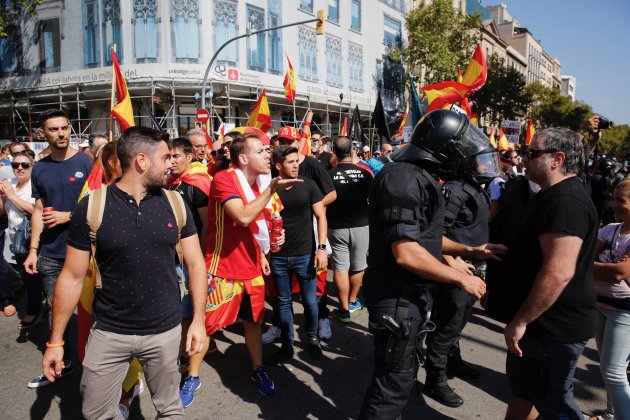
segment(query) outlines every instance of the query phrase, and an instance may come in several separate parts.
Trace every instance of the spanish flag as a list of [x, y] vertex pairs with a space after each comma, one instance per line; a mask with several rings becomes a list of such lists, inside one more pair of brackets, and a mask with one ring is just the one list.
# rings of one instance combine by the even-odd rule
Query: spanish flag
[[499, 133], [498, 148], [500, 151], [509, 150], [511, 149], [509, 142], [502, 129], [503, 128], [500, 128]]
[[490, 133], [489, 138], [491, 143], [494, 148], [497, 148], [497, 143], [495, 137], [495, 131], [493, 127], [490, 129]]
[[[470, 104], [467, 98], [463, 98], [460, 102], [460, 107], [465, 110], [466, 114], [469, 118], [472, 118], [472, 111], [470, 105]], [[463, 79], [461, 71], [461, 70], [458, 66], [458, 75], [457, 82], [462, 83]]]
[[111, 114], [115, 117], [119, 124], [121, 132], [124, 132], [126, 129], [135, 125], [134, 121], [132, 104], [125, 79], [121, 71], [120, 65], [117, 58], [116, 52], [112, 50], [113, 70], [113, 76], [115, 79], [116, 89], [117, 105], [111, 109]]
[[473, 55], [472, 59], [467, 68], [463, 76], [462, 82], [470, 87], [471, 93], [476, 91], [485, 84], [487, 77], [487, 64], [483, 53], [480, 44], [478, 44]]
[[290, 102], [294, 102], [296, 95], [296, 78], [294, 70], [289, 58], [287, 54], [286, 56], [288, 64], [288, 68], [284, 78], [283, 84], [284, 88], [284, 92], [286, 99]]
[[409, 101], [408, 99], [406, 109], [404, 113], [402, 116], [401, 122], [397, 131], [396, 135], [398, 135], [402, 136], [404, 127], [406, 126], [407, 122], [407, 117], [409, 113], [410, 107]]
[[261, 94], [258, 99], [246, 124], [246, 126], [250, 127], [254, 127], [266, 132], [272, 127], [271, 118], [269, 109], [268, 102], [266, 95], [266, 91], [263, 89]]
[[529, 145], [534, 136], [536, 132], [532, 119], [530, 119], [529, 122], [526, 133], [526, 145]]
[[343, 123], [340, 134], [338, 135], [341, 137], [346, 137], [348, 136], [347, 121], [347, 117], [344, 117]]

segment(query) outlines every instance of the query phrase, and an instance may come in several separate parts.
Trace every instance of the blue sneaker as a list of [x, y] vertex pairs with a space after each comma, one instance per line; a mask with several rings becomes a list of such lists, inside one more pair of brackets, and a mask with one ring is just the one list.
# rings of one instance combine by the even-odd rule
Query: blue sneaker
[[181, 388], [180, 393], [180, 398], [184, 407], [187, 407], [191, 405], [194, 399], [195, 392], [201, 387], [201, 380], [197, 377], [187, 376]]
[[344, 323], [348, 323], [352, 321], [351, 320], [350, 311], [343, 311], [338, 309], [334, 309], [332, 312], [332, 316]]
[[348, 304], [350, 314], [351, 313], [353, 313], [364, 308], [363, 304], [362, 303], [359, 298], [358, 299], [357, 297], [355, 302], [349, 302], [349, 306]]
[[260, 393], [267, 396], [273, 395], [275, 392], [275, 384], [271, 378], [270, 378], [265, 370], [262, 366], [258, 366], [252, 373], [251, 378], [256, 384]]

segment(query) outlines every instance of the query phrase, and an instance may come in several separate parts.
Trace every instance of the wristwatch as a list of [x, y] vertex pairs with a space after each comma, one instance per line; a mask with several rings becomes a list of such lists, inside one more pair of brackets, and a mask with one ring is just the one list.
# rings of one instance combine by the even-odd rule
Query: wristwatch
[[324, 252], [327, 248], [326, 249], [326, 244], [320, 244], [317, 246], [317, 250], [324, 250]]

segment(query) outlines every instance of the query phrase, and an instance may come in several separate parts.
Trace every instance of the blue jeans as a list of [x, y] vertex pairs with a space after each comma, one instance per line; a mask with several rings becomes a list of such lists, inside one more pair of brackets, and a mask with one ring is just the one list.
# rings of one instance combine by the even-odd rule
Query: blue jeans
[[567, 343], [559, 343], [547, 340], [527, 332], [518, 344], [523, 352], [523, 357], [517, 357], [510, 352], [507, 353], [506, 372], [511, 388], [512, 394], [521, 399], [532, 402], [542, 418], [549, 419], [583, 420], [583, 416], [573, 395], [573, 379], [578, 359], [581, 355], [585, 346], [585, 342]]
[[305, 313], [307, 338], [312, 339], [317, 338], [318, 318], [318, 308], [316, 296], [316, 274], [314, 266], [314, 254], [298, 256], [278, 256], [272, 255], [270, 259], [271, 274], [277, 290], [279, 307], [280, 325], [283, 344], [292, 345], [294, 340], [291, 284], [292, 274], [296, 272]]
[[598, 311], [596, 336], [595, 337], [600, 358], [600, 371], [607, 388], [607, 411], [615, 413], [615, 418], [626, 418], [623, 416], [630, 416], [630, 387], [626, 372], [630, 358], [630, 312], [599, 307]]
[[39, 255], [37, 262], [37, 268], [46, 296], [52, 305], [54, 296], [54, 292], [57, 279], [64, 265], [64, 259], [53, 258], [45, 256]]

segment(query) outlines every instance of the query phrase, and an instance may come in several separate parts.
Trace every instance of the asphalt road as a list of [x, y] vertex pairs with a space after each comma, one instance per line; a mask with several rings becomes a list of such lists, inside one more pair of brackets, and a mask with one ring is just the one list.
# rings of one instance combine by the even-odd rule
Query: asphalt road
[[[353, 313], [353, 322], [345, 325], [332, 319], [333, 337], [323, 344], [324, 358], [314, 363], [302, 349], [300, 340], [305, 340], [303, 310], [296, 302], [296, 357], [285, 365], [267, 369], [277, 385], [277, 394], [271, 397], [261, 396], [249, 378], [250, 361], [242, 336], [242, 327], [237, 324], [227, 329], [216, 337], [220, 352], [208, 355], [201, 369], [202, 387], [191, 406], [186, 409], [187, 419], [343, 419], [356, 418], [371, 374], [371, 340], [367, 330], [367, 310]], [[26, 387], [28, 381], [40, 373], [40, 360], [48, 332], [48, 322], [41, 322], [27, 333], [19, 333], [17, 326], [24, 307], [23, 292], [18, 291], [18, 316], [8, 317], [0, 316], [0, 363], [3, 375], [0, 387], [0, 420], [45, 419], [81, 419], [79, 387], [80, 371], [51, 385], [33, 390]], [[466, 401], [462, 407], [454, 409], [445, 407], [428, 398], [418, 396], [414, 390], [403, 413], [403, 419], [421, 417], [425, 419], [503, 419], [509, 387], [504, 372], [506, 350], [502, 334], [502, 325], [486, 317], [480, 308], [475, 308], [472, 321], [464, 331], [461, 344], [463, 358], [482, 370], [480, 378], [470, 383], [457, 379], [450, 381], [451, 385]], [[592, 339], [579, 361], [575, 383], [575, 394], [582, 409], [587, 412], [596, 412], [605, 408], [605, 392], [598, 368], [598, 356]], [[156, 416], [149, 393], [145, 391], [131, 407], [131, 419], [151, 419]], [[264, 345], [264, 356], [270, 355], [279, 348], [278, 344]], [[418, 378], [421, 384], [425, 379], [422, 369]]]

